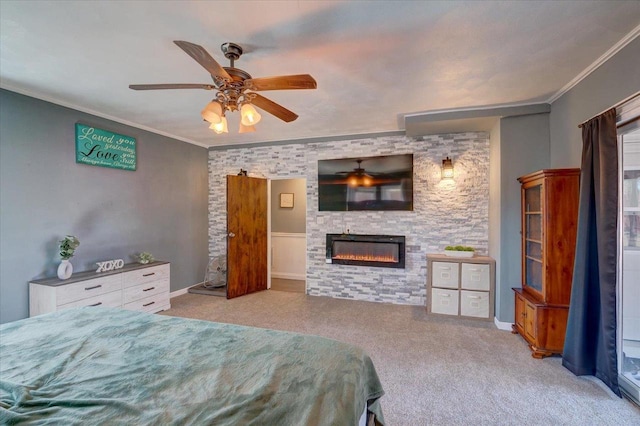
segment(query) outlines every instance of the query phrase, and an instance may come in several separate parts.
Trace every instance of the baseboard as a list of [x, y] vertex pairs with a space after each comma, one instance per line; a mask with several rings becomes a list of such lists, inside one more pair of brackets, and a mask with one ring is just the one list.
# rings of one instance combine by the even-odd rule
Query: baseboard
[[506, 331], [511, 331], [512, 329], [512, 323], [508, 322], [503, 322], [499, 321], [495, 316], [494, 319], [494, 323], [498, 329]]
[[172, 298], [188, 293], [189, 288], [202, 284], [204, 283], [202, 282], [200, 282], [188, 287], [181, 289], [175, 291], [170, 293], [170, 298]]
[[274, 278], [286, 279], [297, 280], [306, 280], [306, 274], [286, 273], [272, 272], [274, 271], [271, 272], [271, 277]]

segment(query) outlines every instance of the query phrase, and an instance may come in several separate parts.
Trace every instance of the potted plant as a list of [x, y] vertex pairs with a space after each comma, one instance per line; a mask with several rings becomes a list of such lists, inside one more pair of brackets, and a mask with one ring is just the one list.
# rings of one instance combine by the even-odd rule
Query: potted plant
[[141, 252], [137, 257], [139, 263], [142, 264], [146, 264], [154, 262], [154, 258], [152, 254], [147, 252]]
[[462, 257], [469, 258], [474, 256], [474, 248], [466, 246], [459, 245], [455, 246], [447, 246], [444, 251], [445, 255], [453, 257]]
[[67, 279], [71, 276], [73, 271], [73, 267], [69, 260], [69, 259], [73, 257], [75, 250], [80, 244], [79, 240], [75, 236], [67, 235], [64, 239], [60, 241], [59, 248], [60, 256], [62, 260], [58, 268], [57, 272], [58, 278], [62, 280]]

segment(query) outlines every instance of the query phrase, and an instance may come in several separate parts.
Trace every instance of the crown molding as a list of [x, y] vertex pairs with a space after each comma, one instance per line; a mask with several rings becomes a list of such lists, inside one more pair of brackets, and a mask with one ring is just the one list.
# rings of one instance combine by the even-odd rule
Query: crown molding
[[58, 105], [102, 118], [132, 127], [147, 131], [156, 134], [195, 145], [204, 148], [209, 148], [209, 146], [192, 140], [175, 135], [156, 129], [106, 114], [87, 108], [76, 105], [69, 102], [63, 101], [52, 97], [46, 96], [0, 82], [0, 89], [6, 90]]
[[395, 130], [393, 131], [385, 131], [369, 133], [332, 135], [317, 137], [295, 139], [277, 140], [265, 141], [261, 142], [239, 143], [228, 143], [209, 146], [209, 151], [216, 151], [232, 149], [238, 149], [280, 145], [303, 144], [319, 143], [352, 140], [386, 137], [406, 136], [405, 130]]
[[554, 102], [578, 84], [598, 68], [639, 36], [640, 36], [640, 24], [626, 35], [600, 57], [585, 69], [556, 93], [549, 98], [546, 102], [550, 104]]

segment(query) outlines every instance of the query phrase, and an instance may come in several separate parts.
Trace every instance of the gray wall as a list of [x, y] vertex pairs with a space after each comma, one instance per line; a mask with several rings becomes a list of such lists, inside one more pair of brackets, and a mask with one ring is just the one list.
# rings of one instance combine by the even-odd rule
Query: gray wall
[[551, 147], [551, 168], [580, 167], [582, 147], [581, 132], [578, 125], [632, 95], [640, 90], [640, 38], [637, 38], [611, 58], [573, 88], [551, 104], [550, 125]]
[[[0, 323], [28, 317], [28, 282], [34, 279], [55, 276], [60, 259], [57, 251], [59, 239], [68, 233], [77, 236], [81, 244], [71, 260], [75, 271], [94, 270], [96, 261], [120, 258], [132, 262], [132, 255], [141, 251], [151, 252], [156, 258], [171, 262], [171, 291], [201, 282], [207, 262], [207, 153], [206, 149], [8, 91], [2, 90], [0, 94], [0, 255]], [[74, 137], [76, 121], [135, 137], [137, 141], [138, 166], [135, 172], [76, 164]]]
[[[502, 253], [501, 248], [501, 220], [500, 187], [501, 167], [502, 163], [500, 155], [500, 149], [501, 137], [500, 133], [501, 119], [496, 119], [495, 123], [490, 132], [490, 151], [489, 184], [489, 233], [488, 250], [489, 256], [493, 257], [496, 261], [495, 282], [495, 288], [499, 290], [501, 287], [501, 269], [500, 271]], [[496, 291], [495, 298], [495, 306], [499, 308], [502, 298], [500, 291]], [[498, 313], [496, 309], [496, 318]]]
[[514, 297], [511, 287], [521, 287], [521, 218], [520, 185], [516, 178], [541, 169], [550, 168], [549, 114], [535, 114], [522, 116], [502, 118], [500, 122], [500, 219], [501, 223], [500, 238], [500, 257], [497, 261], [500, 272], [500, 284], [496, 291], [496, 318], [503, 322], [513, 322], [514, 316]]
[[[544, 114], [504, 118], [500, 120], [499, 136], [495, 137], [495, 127], [491, 134], [492, 152], [492, 186], [498, 174], [500, 199], [491, 203], [492, 207], [498, 205], [499, 213], [492, 213], [490, 207], [490, 253], [497, 259], [498, 275], [496, 301], [496, 317], [502, 322], [512, 322], [514, 318], [514, 299], [511, 287], [521, 287], [520, 200], [518, 177], [540, 169], [551, 168], [580, 167], [582, 147], [581, 133], [578, 124], [607, 109], [640, 90], [640, 37], [620, 51], [552, 104], [550, 114]], [[499, 145], [499, 172], [493, 170], [495, 154], [495, 138]], [[499, 216], [500, 231], [494, 230], [495, 216]], [[499, 249], [493, 246], [495, 236], [500, 238]]]
[[[302, 178], [296, 179], [283, 179], [271, 181], [271, 232], [296, 233], [306, 233], [306, 179]], [[294, 208], [280, 208], [280, 193], [294, 193]]]

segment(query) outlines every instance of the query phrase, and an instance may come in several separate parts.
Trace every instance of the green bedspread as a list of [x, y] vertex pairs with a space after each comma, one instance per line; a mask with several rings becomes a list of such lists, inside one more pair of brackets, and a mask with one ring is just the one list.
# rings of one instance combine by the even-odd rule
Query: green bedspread
[[347, 344], [314, 336], [105, 308], [72, 309], [0, 325], [0, 424], [121, 424], [140, 425], [356, 425], [367, 401], [378, 422], [383, 423], [379, 400], [383, 391], [371, 360], [361, 349]]

